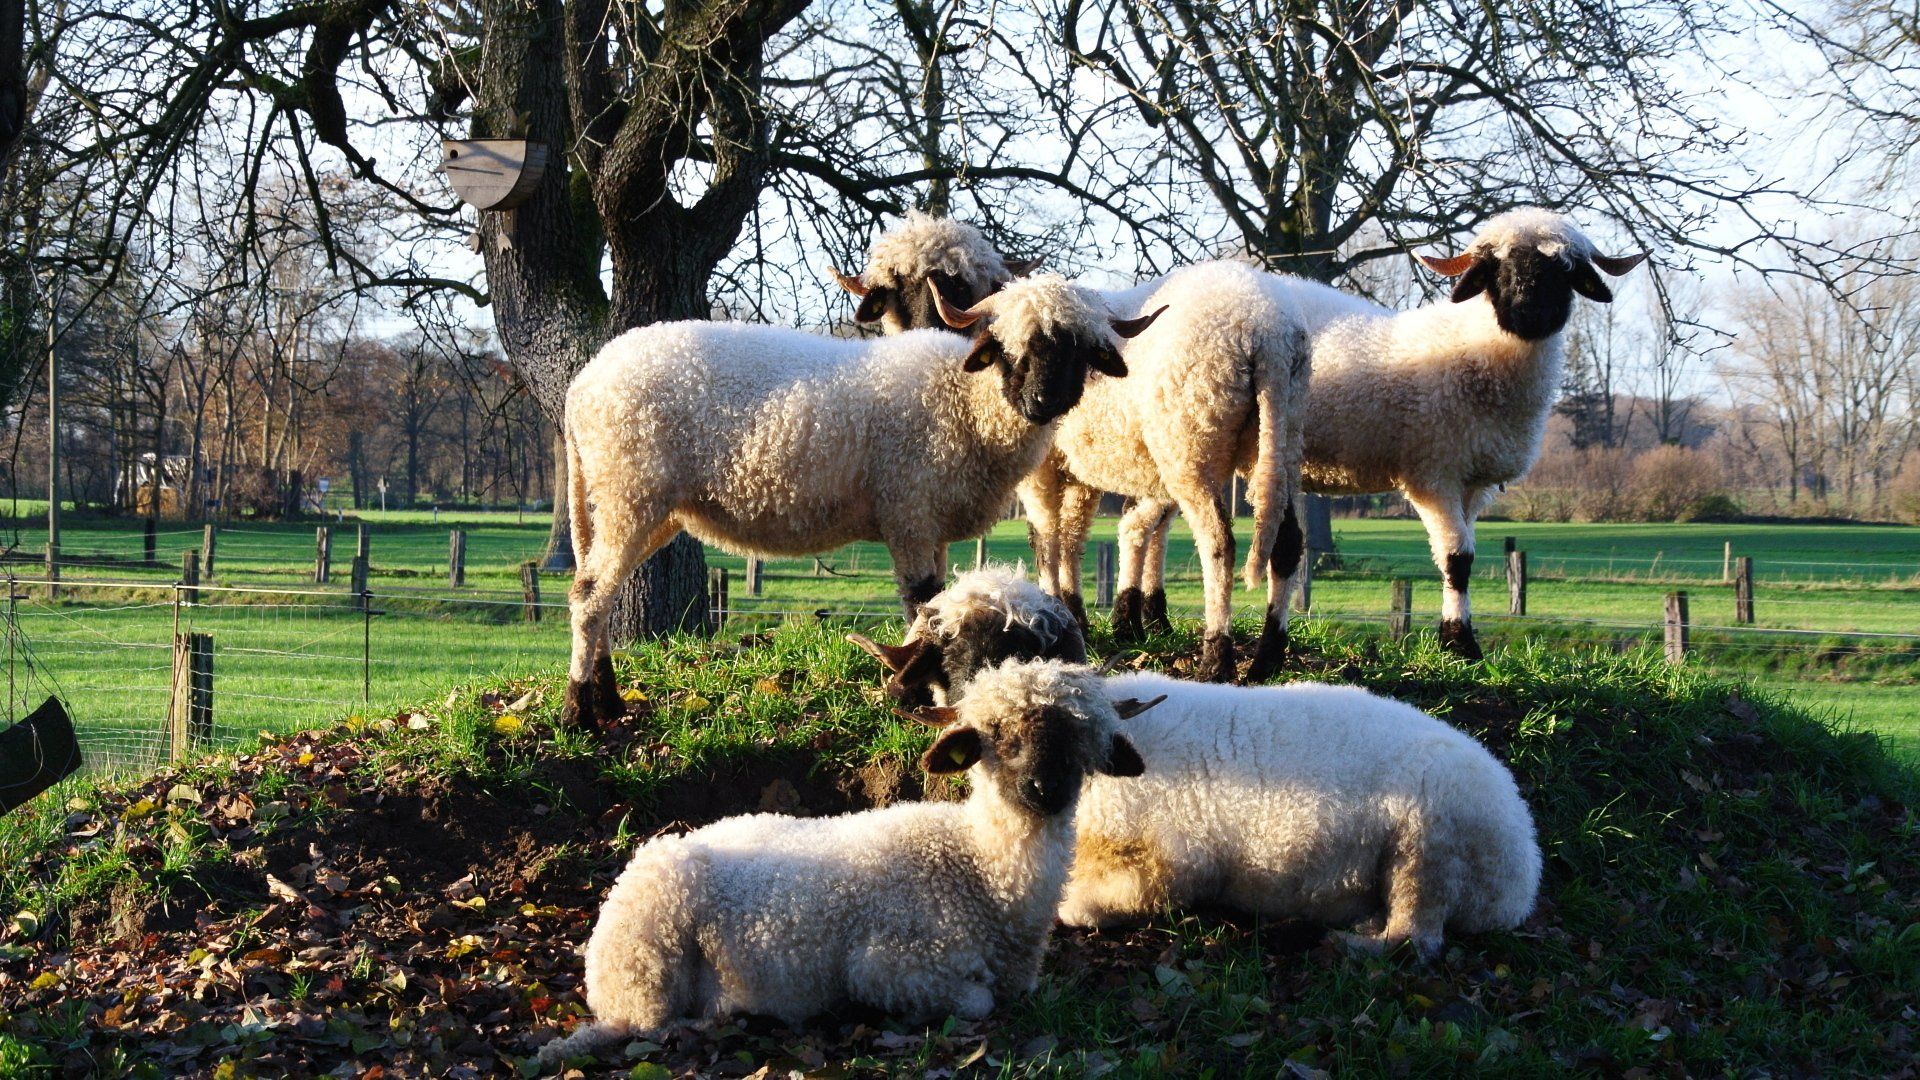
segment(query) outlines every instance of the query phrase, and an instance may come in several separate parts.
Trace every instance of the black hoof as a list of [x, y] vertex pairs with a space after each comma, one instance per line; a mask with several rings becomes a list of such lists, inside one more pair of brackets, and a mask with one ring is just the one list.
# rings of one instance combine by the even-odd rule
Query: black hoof
[[1265, 682], [1285, 666], [1290, 652], [1289, 632], [1280, 626], [1279, 620], [1270, 613], [1266, 618], [1245, 681], [1250, 684]]
[[561, 722], [563, 726], [593, 730], [598, 730], [599, 726], [591, 689], [585, 681], [569, 680], [561, 714]]
[[1235, 675], [1235, 652], [1231, 637], [1221, 634], [1204, 637], [1200, 661], [1195, 671], [1195, 677], [1198, 681], [1211, 682], [1231, 682]]
[[1485, 658], [1470, 623], [1462, 620], [1450, 619], [1441, 621], [1439, 632], [1439, 639], [1442, 647], [1445, 651], [1469, 660], [1478, 661]]
[[1091, 631], [1090, 624], [1083, 599], [1078, 593], [1066, 595], [1062, 598], [1079, 625], [1084, 636]]
[[612, 720], [622, 718], [627, 714], [626, 704], [621, 695], [617, 676], [614, 670], [610, 657], [602, 655], [596, 662], [594, 684], [595, 712], [599, 720]]
[[1115, 641], [1130, 643], [1139, 641], [1143, 637], [1142, 621], [1144, 597], [1139, 589], [1127, 588], [1120, 591], [1114, 602], [1112, 622]]
[[1168, 615], [1167, 598], [1164, 589], [1157, 589], [1146, 596], [1143, 611], [1144, 626], [1147, 632], [1158, 634], [1171, 632], [1173, 628]]

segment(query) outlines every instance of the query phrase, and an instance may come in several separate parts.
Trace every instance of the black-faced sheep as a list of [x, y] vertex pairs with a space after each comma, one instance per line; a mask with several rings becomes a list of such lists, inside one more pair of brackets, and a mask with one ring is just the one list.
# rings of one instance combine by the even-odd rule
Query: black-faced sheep
[[[1350, 942], [1374, 949], [1410, 942], [1424, 958], [1438, 952], [1446, 929], [1470, 932], [1512, 928], [1525, 919], [1535, 903], [1541, 860], [1530, 814], [1508, 770], [1472, 738], [1410, 706], [1354, 688], [1307, 684], [1254, 688], [1218, 687], [1144, 673], [1107, 678], [1104, 690], [1117, 700], [1158, 702], [1151, 713], [1121, 726], [1148, 764], [1142, 777], [1123, 786], [1092, 778], [1076, 818], [1077, 850], [1060, 917], [1069, 924], [1096, 926], [1151, 916], [1167, 907], [1217, 902], [1260, 914], [1366, 926]], [[888, 689], [903, 697], [928, 688], [964, 708], [988, 663], [1010, 647], [997, 640], [1011, 625], [1027, 630], [1014, 649], [1041, 654], [1075, 648], [1071, 635], [1049, 631], [1070, 621], [1063, 604], [1036, 589], [1014, 589], [992, 575], [968, 574], [927, 606], [943, 613], [940, 673], [895, 672]]]
[[[1235, 537], [1223, 490], [1236, 473], [1248, 475], [1257, 518], [1245, 573], [1250, 587], [1264, 575], [1268, 586], [1267, 614], [1249, 677], [1262, 678], [1278, 665], [1286, 647], [1289, 588], [1301, 547], [1291, 509], [1299, 481], [1301, 438], [1298, 421], [1308, 372], [1308, 336], [1290, 293], [1269, 276], [1238, 262], [1212, 262], [1186, 267], [1134, 287], [1100, 294], [1114, 312], [1152, 312], [1169, 305], [1175, 313], [1124, 347], [1130, 380], [1089, 386], [1085, 411], [1063, 418], [1052, 453], [1021, 486], [1041, 585], [1066, 598], [1084, 624], [1080, 587], [1081, 560], [1101, 491], [1132, 495], [1159, 509], [1151, 528], [1163, 530], [1174, 505], [1186, 513], [1201, 561], [1206, 599], [1200, 677], [1221, 680], [1235, 675], [1230, 630]], [[909, 282], [947, 250], [956, 231], [968, 238], [967, 250], [986, 246], [970, 228], [949, 221], [938, 235], [919, 221], [881, 239], [874, 251], [887, 259], [863, 272], [864, 279]], [[910, 314], [886, 323], [890, 330], [931, 325]], [[1122, 607], [1140, 602], [1138, 584], [1122, 589]], [[1138, 628], [1138, 617], [1122, 613], [1121, 631]], [[1130, 548], [1122, 569], [1130, 573], [1140, 556]]]
[[837, 282], [858, 299], [854, 320], [863, 324], [879, 323], [888, 334], [942, 326], [927, 286], [932, 285], [949, 304], [963, 308], [973, 305], [1013, 279], [1033, 272], [1042, 260], [1004, 259], [973, 226], [912, 210], [902, 225], [883, 234], [872, 243], [865, 268], [855, 277], [833, 270]]
[[795, 1024], [846, 1001], [875, 1006], [917, 1023], [951, 1014], [973, 1020], [1034, 986], [1071, 860], [1074, 812], [1087, 775], [1138, 776], [1143, 764], [1126, 739], [1113, 733], [1121, 718], [1090, 668], [1053, 662], [1004, 666], [973, 679], [966, 702], [956, 710], [930, 710], [920, 719], [943, 729], [921, 762], [933, 774], [970, 772], [971, 794], [965, 803], [918, 802], [819, 820], [764, 814], [729, 818], [685, 835], [652, 840], [638, 849], [608, 895], [586, 950], [585, 994], [596, 1023], [542, 1050], [549, 1063], [630, 1036], [654, 1034], [678, 1020], [758, 1012]]
[[569, 390], [565, 425], [573, 532], [581, 563], [571, 590], [573, 639], [565, 719], [589, 725], [619, 712], [605, 631], [615, 594], [634, 567], [682, 530], [741, 555], [817, 554], [859, 539], [886, 543], [907, 613], [940, 589], [945, 544], [984, 532], [1050, 445], [1055, 421], [1078, 403], [1093, 372], [1112, 379], [1126, 374], [1114, 341], [1145, 329], [1153, 318], [1114, 319], [1096, 295], [1051, 274], [1027, 278], [950, 317], [976, 329], [971, 341], [947, 332], [922, 332], [874, 341], [840, 339], [763, 325], [681, 322], [638, 328], [609, 343], [578, 375]]

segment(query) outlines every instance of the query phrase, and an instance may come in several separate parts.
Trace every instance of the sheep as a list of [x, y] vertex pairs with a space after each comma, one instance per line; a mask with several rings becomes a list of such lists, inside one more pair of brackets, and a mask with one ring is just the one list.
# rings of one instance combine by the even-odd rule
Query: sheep
[[[627, 332], [603, 348], [570, 385], [564, 422], [574, 540], [581, 557], [571, 592], [572, 650], [563, 719], [590, 727], [623, 711], [609, 657], [607, 622], [616, 593], [634, 567], [682, 531], [738, 554], [785, 555], [819, 553], [859, 539], [886, 543], [907, 615], [940, 588], [944, 544], [983, 532], [1050, 445], [1054, 422], [1078, 403], [1092, 375], [1117, 379], [1127, 373], [1113, 342], [1143, 332], [1156, 317], [1113, 318], [1096, 295], [1052, 274], [1026, 278], [962, 311], [934, 298], [948, 322], [976, 329], [971, 341], [939, 331], [872, 341], [840, 339], [769, 326], [696, 322], [663, 323]], [[994, 380], [974, 376], [991, 368], [1000, 371]]]
[[823, 819], [757, 814], [728, 818], [681, 836], [658, 838], [641, 845], [610, 890], [585, 951], [585, 995], [597, 1022], [541, 1050], [549, 1064], [631, 1036], [657, 1036], [676, 1021], [757, 1012], [794, 1025], [846, 1001], [880, 1008], [917, 1024], [948, 1015], [979, 1020], [1009, 996], [1033, 990], [1071, 859], [1074, 814], [1086, 776], [1137, 777], [1145, 766], [1116, 726], [1139, 706], [1111, 704], [1094, 672], [1083, 665], [1047, 662], [1009, 665], [979, 673], [960, 708], [922, 711], [916, 718], [941, 730], [921, 762], [934, 775], [968, 772], [972, 792], [964, 803], [924, 801]]
[[899, 334], [911, 328], [943, 328], [927, 287], [930, 283], [952, 305], [964, 308], [978, 302], [1014, 278], [1025, 276], [1039, 267], [1041, 259], [1021, 260], [1002, 257], [973, 226], [912, 210], [902, 226], [883, 234], [872, 244], [865, 269], [855, 277], [832, 269], [835, 280], [859, 300], [854, 317], [859, 324], [879, 323], [888, 334]]
[[[1122, 786], [1091, 777], [1076, 819], [1076, 854], [1059, 917], [1070, 926], [1106, 926], [1155, 914], [1167, 907], [1217, 903], [1264, 915], [1369, 925], [1342, 940], [1374, 952], [1409, 942], [1423, 959], [1439, 953], [1445, 929], [1474, 932], [1517, 927], [1533, 909], [1542, 865], [1531, 817], [1509, 771], [1471, 737], [1406, 704], [1355, 688], [1298, 683], [1279, 687], [1219, 687], [1143, 673], [1107, 678], [1103, 690], [1117, 700], [1156, 703], [1151, 714], [1121, 727], [1147, 764], [1143, 777]], [[964, 576], [923, 610], [943, 612], [941, 696], [965, 709], [978, 682], [999, 653], [1007, 627], [1058, 627], [1072, 620], [1063, 604], [1037, 589], [1016, 589], [977, 574]], [[1040, 654], [1073, 645], [1069, 634], [1020, 644]], [[924, 676], [888, 683], [895, 694], [917, 689]]]
[[[1292, 507], [1299, 482], [1301, 442], [1298, 418], [1309, 366], [1308, 335], [1289, 293], [1249, 265], [1225, 261], [1198, 264], [1101, 297], [1116, 312], [1145, 312], [1170, 304], [1178, 313], [1127, 345], [1123, 353], [1133, 374], [1127, 382], [1090, 385], [1085, 409], [1061, 420], [1054, 451], [1020, 486], [1042, 586], [1067, 599], [1084, 626], [1079, 577], [1086, 539], [1101, 490], [1140, 498], [1151, 509], [1128, 515], [1122, 531], [1164, 530], [1175, 505], [1187, 514], [1202, 561], [1206, 600], [1200, 678], [1225, 679], [1235, 675], [1230, 633], [1233, 549], [1232, 517], [1222, 492], [1235, 473], [1248, 474], [1257, 514], [1245, 574], [1250, 587], [1265, 573], [1268, 584], [1268, 609], [1248, 677], [1264, 679], [1286, 654], [1289, 588], [1303, 547]], [[925, 235], [912, 224], [874, 245], [890, 257], [884, 267], [869, 266], [861, 278], [912, 281], [900, 267], [920, 267], [934, 261], [925, 254], [908, 257]], [[1136, 545], [1124, 547], [1116, 623], [1124, 636], [1140, 628], [1142, 562]], [[886, 323], [889, 330], [930, 324], [904, 319]]]

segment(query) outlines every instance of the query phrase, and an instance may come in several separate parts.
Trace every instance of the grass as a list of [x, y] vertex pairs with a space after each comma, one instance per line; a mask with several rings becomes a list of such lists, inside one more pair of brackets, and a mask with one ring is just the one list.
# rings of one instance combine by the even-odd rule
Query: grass
[[[864, 1076], [975, 1068], [1003, 1076], [1586, 1074], [1890, 1074], [1916, 1064], [1911, 1017], [1920, 995], [1920, 872], [1915, 773], [1871, 734], [1844, 730], [1709, 672], [1670, 668], [1650, 653], [1519, 641], [1478, 666], [1443, 657], [1431, 642], [1321, 624], [1304, 630], [1312, 679], [1349, 680], [1415, 702], [1473, 733], [1510, 764], [1534, 811], [1546, 860], [1541, 911], [1517, 932], [1455, 938], [1436, 964], [1348, 956], [1311, 929], [1211, 913], [1172, 912], [1130, 932], [1059, 933], [1036, 994], [1009, 1002], [989, 1021], [913, 1028], [857, 1011], [796, 1030], [752, 1020], [620, 1048], [601, 1064], [643, 1075], [788, 1068]], [[906, 763], [926, 736], [895, 719], [876, 691], [877, 666], [810, 619], [730, 640], [680, 639], [639, 647], [618, 660], [644, 716], [604, 743], [547, 729], [558, 689], [551, 670], [528, 680], [482, 680], [456, 695], [114, 788], [75, 784], [0, 824], [0, 916], [29, 915], [0, 930], [0, 1061], [20, 1072], [197, 1073], [227, 1060], [236, 1073], [517, 1071], [539, 1042], [579, 1014], [577, 948], [598, 897], [634, 843], [661, 826], [765, 807], [827, 811], [920, 794]], [[276, 906], [263, 875], [298, 881], [324, 863], [350, 887], [338, 894], [304, 883], [310, 904]], [[1195, 645], [1184, 632], [1151, 643], [1151, 666], [1178, 663]], [[530, 688], [545, 695], [529, 714], [503, 711]], [[228, 811], [243, 794], [256, 809], [243, 824]]]
[[[1901, 751], [1920, 757], [1920, 719], [1910, 701], [1920, 690], [1920, 640], [1848, 638], [1848, 634], [1910, 635], [1920, 631], [1920, 530], [1885, 525], [1595, 525], [1490, 522], [1481, 525], [1475, 594], [1483, 636], [1498, 644], [1548, 638], [1569, 647], [1634, 648], [1656, 633], [1665, 593], [1681, 588], [1690, 593], [1696, 664], [1749, 678], [1806, 706], [1895, 737]], [[520, 565], [544, 547], [548, 523], [539, 515], [368, 511], [372, 586], [380, 615], [368, 629], [346, 590], [355, 523], [337, 524], [329, 595], [311, 596], [315, 525], [264, 523], [221, 531], [213, 576], [206, 606], [188, 609], [181, 627], [215, 634], [218, 736], [292, 730], [352, 708], [386, 708], [468, 678], [529, 671], [565, 656], [564, 575], [545, 577], [546, 622], [531, 627], [519, 621]], [[12, 663], [15, 708], [31, 707], [41, 692], [67, 693], [96, 762], [149, 765], [168, 751], [160, 724], [170, 693], [171, 583], [178, 578], [178, 550], [199, 545], [199, 531], [165, 524], [155, 547], [165, 565], [143, 565], [139, 522], [74, 515], [64, 528], [63, 553], [99, 562], [64, 569], [66, 599], [50, 607], [42, 590], [21, 588], [20, 627], [38, 667]], [[1392, 576], [1411, 578], [1419, 624], [1436, 617], [1440, 589], [1417, 521], [1366, 519], [1334, 522], [1343, 567], [1319, 572], [1313, 585], [1314, 617], [1364, 625], [1385, 616]], [[746, 596], [743, 559], [709, 551], [710, 564], [731, 570], [733, 607], [749, 625], [817, 609], [884, 619], [896, 612], [888, 558], [879, 544], [856, 544], [827, 556], [819, 573], [808, 558], [769, 561], [762, 596]], [[1723, 542], [1756, 559], [1758, 630], [1713, 630], [1732, 624], [1732, 589], [1719, 581]], [[1185, 526], [1177, 524], [1169, 544], [1169, 594], [1174, 614], [1197, 619], [1202, 601], [1198, 567]], [[1507, 619], [1499, 551], [1506, 535], [1530, 556], [1529, 618]], [[1008, 562], [1029, 558], [1024, 522], [1006, 521], [988, 538], [989, 557]], [[446, 585], [447, 530], [457, 525], [468, 532], [466, 586]], [[43, 540], [42, 524], [24, 503], [13, 534], [17, 549], [31, 553]], [[1099, 519], [1092, 540], [1112, 541], [1115, 521]], [[969, 564], [973, 545], [955, 544], [951, 560]], [[119, 587], [84, 587], [87, 580], [125, 583]], [[1244, 612], [1253, 596], [1242, 589], [1235, 595]], [[1094, 591], [1090, 550], [1085, 589]], [[17, 569], [37, 576], [37, 562]]]

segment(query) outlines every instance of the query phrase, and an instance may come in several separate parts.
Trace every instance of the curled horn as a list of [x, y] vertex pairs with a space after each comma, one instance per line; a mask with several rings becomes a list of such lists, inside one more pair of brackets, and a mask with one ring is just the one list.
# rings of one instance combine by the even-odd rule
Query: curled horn
[[1037, 256], [1030, 259], [1016, 259], [1003, 257], [1003, 264], [1008, 272], [1016, 277], [1026, 276], [1038, 270], [1045, 262], [1045, 256]]
[[1124, 650], [1110, 655], [1097, 666], [1097, 674], [1103, 677], [1110, 675], [1123, 659], [1136, 654]]
[[837, 283], [848, 292], [857, 297], [865, 298], [871, 290], [871, 286], [865, 284], [861, 277], [846, 275], [836, 267], [830, 266], [830, 271]]
[[890, 672], [897, 673], [904, 669], [914, 658], [924, 646], [924, 641], [916, 640], [897, 646], [882, 645], [861, 634], [855, 633], [847, 633], [846, 640], [856, 645], [880, 661]]
[[1163, 305], [1149, 314], [1129, 319], [1110, 318], [1114, 333], [1123, 338], [1133, 338], [1144, 331], [1167, 310], [1167, 306]]
[[896, 714], [905, 719], [909, 719], [928, 727], [943, 728], [953, 723], [958, 717], [958, 708], [950, 707], [929, 706], [915, 711], [895, 710]]
[[1593, 265], [1612, 276], [1622, 276], [1636, 267], [1647, 258], [1647, 254], [1643, 252], [1621, 257], [1607, 256], [1596, 253], [1590, 258]]
[[957, 309], [949, 305], [933, 282], [929, 279], [928, 287], [933, 297], [938, 314], [947, 325], [955, 329], [965, 329], [971, 326], [987, 313], [976, 307], [967, 309]]
[[1451, 277], [1459, 276], [1472, 267], [1476, 257], [1468, 253], [1449, 257], [1419, 255], [1420, 259], [1428, 268], [1441, 275]]
[[1131, 698], [1120, 699], [1113, 702], [1113, 706], [1117, 715], [1123, 719], [1129, 719], [1157, 705], [1166, 700], [1167, 694], [1162, 694], [1146, 702]]

